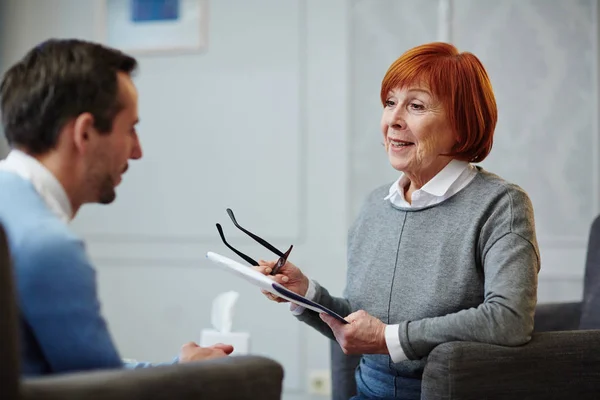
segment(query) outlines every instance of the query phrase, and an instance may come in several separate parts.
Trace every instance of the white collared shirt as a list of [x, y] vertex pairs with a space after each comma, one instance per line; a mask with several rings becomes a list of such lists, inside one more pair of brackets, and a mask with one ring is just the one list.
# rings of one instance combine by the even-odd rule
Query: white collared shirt
[[421, 208], [434, 205], [440, 203], [462, 190], [476, 175], [476, 168], [467, 162], [455, 160], [451, 160], [442, 170], [429, 181], [419, 189], [412, 192], [410, 204], [405, 198], [404, 191], [411, 182], [406, 175], [402, 174], [398, 180], [391, 185], [389, 193], [384, 199], [399, 207], [406, 208]]
[[56, 177], [42, 164], [34, 158], [19, 150], [11, 150], [6, 159], [0, 161], [0, 171], [9, 171], [18, 175], [31, 183], [47, 205], [63, 222], [68, 223], [72, 220], [72, 208], [68, 197], [63, 187]]
[[[404, 192], [410, 181], [406, 175], [402, 174], [399, 179], [391, 185], [388, 196], [381, 200], [390, 201], [394, 206], [405, 208], [422, 208], [438, 204], [450, 198], [468, 185], [477, 174], [477, 170], [474, 166], [467, 162], [452, 159], [444, 168], [422, 187], [412, 193], [410, 203], [405, 199]], [[385, 334], [386, 344], [393, 363], [397, 363], [408, 359], [402, 349], [398, 333], [399, 324], [386, 325]], [[309, 285], [305, 297], [313, 301], [316, 294], [316, 287], [313, 281], [309, 279]], [[304, 307], [291, 303], [290, 308], [293, 314], [298, 315], [304, 311]]]

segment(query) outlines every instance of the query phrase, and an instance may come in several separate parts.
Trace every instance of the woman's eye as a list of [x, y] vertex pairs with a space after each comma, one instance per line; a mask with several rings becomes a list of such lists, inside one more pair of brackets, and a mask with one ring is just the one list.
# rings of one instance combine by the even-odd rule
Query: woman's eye
[[390, 100], [386, 100], [385, 104], [387, 108], [388, 107], [391, 107], [395, 105], [394, 101]]
[[422, 104], [414, 103], [410, 103], [410, 105], [409, 105], [411, 109], [420, 111], [423, 110], [424, 110], [424, 106]]

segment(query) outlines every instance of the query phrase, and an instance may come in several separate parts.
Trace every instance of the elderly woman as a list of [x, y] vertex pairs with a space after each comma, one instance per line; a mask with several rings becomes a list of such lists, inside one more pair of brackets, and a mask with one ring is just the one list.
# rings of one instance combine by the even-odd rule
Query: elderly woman
[[[439, 344], [451, 341], [473, 341], [509, 346], [520, 345], [530, 341], [540, 261], [531, 202], [523, 189], [474, 164], [483, 161], [491, 150], [497, 117], [495, 98], [486, 70], [475, 56], [445, 43], [430, 43], [409, 50], [391, 65], [383, 80], [380, 93], [383, 110], [381, 126], [386, 152], [392, 167], [401, 172], [397, 181], [378, 188], [369, 194], [357, 219], [349, 231], [346, 288], [343, 297], [335, 297], [288, 261], [273, 278], [291, 290], [312, 299], [345, 317], [349, 324], [344, 324], [326, 314], [320, 314], [291, 305], [298, 318], [339, 343], [346, 354], [362, 354], [362, 360], [356, 372], [358, 398], [388, 398], [419, 399], [422, 373], [429, 353]], [[275, 262], [261, 262], [256, 270], [269, 274]], [[273, 301], [284, 301], [266, 293]]]

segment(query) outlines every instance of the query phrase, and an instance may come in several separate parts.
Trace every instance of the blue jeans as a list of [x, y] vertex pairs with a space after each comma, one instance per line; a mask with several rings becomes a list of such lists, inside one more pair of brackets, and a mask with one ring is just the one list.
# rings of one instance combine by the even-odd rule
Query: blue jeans
[[392, 369], [387, 366], [382, 365], [369, 360], [363, 357], [355, 373], [357, 388], [357, 395], [350, 400], [383, 399], [420, 400], [421, 392], [421, 379], [409, 378], [400, 376]]

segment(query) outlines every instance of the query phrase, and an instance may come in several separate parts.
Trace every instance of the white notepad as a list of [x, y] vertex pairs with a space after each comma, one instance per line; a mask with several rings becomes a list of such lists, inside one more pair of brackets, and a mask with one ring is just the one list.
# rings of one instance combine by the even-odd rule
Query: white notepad
[[207, 252], [206, 257], [217, 265], [224, 267], [227, 270], [239, 276], [262, 289], [301, 306], [319, 313], [324, 312], [345, 323], [349, 323], [343, 317], [329, 309], [319, 304], [293, 292], [287, 289], [283, 286], [251, 268], [229, 258], [213, 252]]

